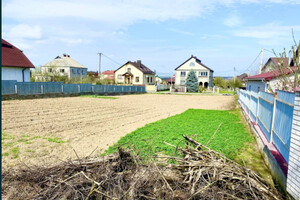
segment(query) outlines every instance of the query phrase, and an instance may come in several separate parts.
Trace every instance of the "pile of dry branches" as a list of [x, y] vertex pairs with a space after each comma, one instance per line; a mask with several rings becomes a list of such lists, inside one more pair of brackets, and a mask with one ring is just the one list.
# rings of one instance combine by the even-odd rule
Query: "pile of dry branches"
[[187, 142], [185, 149], [175, 147], [184, 154], [183, 158], [171, 158], [176, 160], [177, 164], [169, 165], [166, 160], [164, 164], [157, 164], [153, 161], [145, 163], [145, 161], [140, 160], [138, 156], [133, 156], [127, 151], [119, 149], [118, 153], [104, 157], [79, 159], [75, 161], [70, 162], [51, 167], [40, 167], [22, 170], [2, 172], [2, 196], [6, 199], [281, 199], [281, 195], [275, 189], [271, 187], [258, 175], [254, 172], [228, 159], [224, 156], [200, 144], [188, 137], [184, 136]]

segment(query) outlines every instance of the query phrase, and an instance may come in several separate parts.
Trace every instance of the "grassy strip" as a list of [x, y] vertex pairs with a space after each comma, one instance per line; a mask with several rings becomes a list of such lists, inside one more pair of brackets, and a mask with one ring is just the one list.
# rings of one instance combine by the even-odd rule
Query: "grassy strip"
[[234, 95], [235, 93], [235, 91], [221, 91], [220, 89], [219, 93], [222, 94], [230, 94]]
[[94, 98], [109, 99], [119, 99], [119, 97], [108, 96], [104, 96], [92, 95], [82, 95], [79, 97], [85, 97]]
[[114, 145], [110, 147], [105, 153], [108, 154], [116, 151], [118, 146], [132, 147], [142, 155], [146, 157], [148, 155], [153, 156], [158, 154], [175, 155], [174, 148], [168, 146], [163, 143], [164, 141], [182, 147], [185, 145], [181, 135], [184, 134], [195, 137], [198, 142], [203, 144], [207, 143], [221, 122], [222, 124], [217, 133], [209, 144], [209, 147], [224, 154], [229, 158], [234, 159], [238, 153], [244, 146], [245, 143], [253, 142], [255, 140], [246, 129], [240, 119], [238, 110], [230, 111], [206, 110], [190, 109], [181, 114], [149, 124], [132, 132], [123, 137]]

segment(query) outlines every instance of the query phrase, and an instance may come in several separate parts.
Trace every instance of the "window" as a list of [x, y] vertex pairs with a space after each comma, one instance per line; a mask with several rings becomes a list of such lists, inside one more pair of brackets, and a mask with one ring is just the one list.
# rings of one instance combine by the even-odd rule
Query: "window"
[[199, 72], [199, 76], [208, 76], [208, 72]]
[[131, 72], [131, 68], [129, 68], [128, 67], [127, 72]]
[[135, 79], [135, 83], [136, 81], [138, 84], [139, 80], [139, 77], [136, 77]]
[[180, 85], [185, 85], [185, 80], [181, 80], [180, 83]]
[[82, 70], [82, 75], [85, 75], [86, 73], [86, 71], [84, 70]]
[[65, 69], [60, 69], [60, 72], [63, 73], [65, 72]]
[[51, 72], [52, 72], [52, 68], [49, 68], [48, 71]]
[[149, 83], [149, 77], [147, 77], [147, 83]]
[[118, 79], [122, 79], [122, 75], [118, 75]]
[[150, 81], [152, 84], [153, 80], [153, 77], [150, 77]]
[[194, 61], [193, 63], [192, 61], [189, 65], [190, 67], [194, 67], [195, 65]]
[[257, 92], [261, 91], [260, 90], [260, 87], [258, 87]]
[[79, 69], [77, 69], [77, 74], [80, 74], [81, 70]]
[[72, 73], [75, 74], [76, 74], [76, 69], [72, 69]]
[[186, 72], [181, 72], [181, 77], [185, 77], [186, 76]]

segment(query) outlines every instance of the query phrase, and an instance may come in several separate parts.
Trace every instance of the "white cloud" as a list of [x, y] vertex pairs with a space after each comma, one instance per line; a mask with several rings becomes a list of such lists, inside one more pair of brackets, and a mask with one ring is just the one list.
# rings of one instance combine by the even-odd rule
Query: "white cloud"
[[37, 26], [32, 26], [25, 24], [19, 24], [17, 25], [12, 27], [6, 34], [6, 36], [10, 38], [27, 39], [41, 39], [42, 35], [41, 27]]
[[223, 24], [229, 27], [235, 27], [239, 26], [243, 23], [241, 19], [241, 18], [236, 15], [232, 15], [230, 16], [223, 21]]
[[195, 35], [191, 32], [186, 31], [182, 30], [174, 29], [175, 28], [171, 28], [167, 30], [184, 35], [190, 36], [194, 36]]
[[292, 28], [296, 34], [300, 31], [300, 26], [298, 25], [294, 26], [280, 25], [273, 23], [270, 24], [266, 24], [258, 26], [245, 27], [241, 29], [234, 31], [233, 34], [235, 36], [249, 38], [258, 39], [258, 43], [260, 44], [269, 46], [283, 44], [287, 42], [292, 40]]

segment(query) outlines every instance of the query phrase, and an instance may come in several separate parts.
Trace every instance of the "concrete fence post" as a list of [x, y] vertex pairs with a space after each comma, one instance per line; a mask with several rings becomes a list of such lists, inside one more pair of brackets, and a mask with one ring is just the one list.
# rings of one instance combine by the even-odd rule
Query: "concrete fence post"
[[80, 93], [80, 84], [78, 84], [78, 93]]
[[296, 92], [296, 94], [294, 104], [293, 118], [290, 145], [289, 162], [287, 178], [287, 187], [286, 189], [289, 194], [295, 199], [300, 199], [300, 90]]
[[15, 93], [16, 95], [18, 91], [17, 84], [15, 84]]
[[63, 89], [63, 85], [65, 84], [62, 84], [61, 86], [61, 90], [62, 94], [64, 92]]
[[44, 92], [43, 84], [41, 84], [41, 94], [45, 93]]

